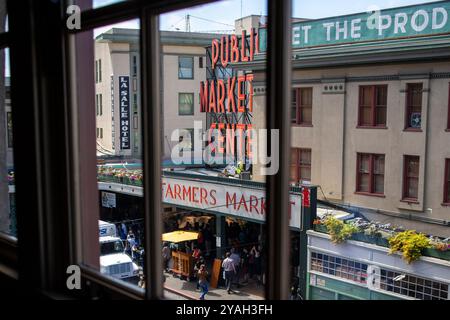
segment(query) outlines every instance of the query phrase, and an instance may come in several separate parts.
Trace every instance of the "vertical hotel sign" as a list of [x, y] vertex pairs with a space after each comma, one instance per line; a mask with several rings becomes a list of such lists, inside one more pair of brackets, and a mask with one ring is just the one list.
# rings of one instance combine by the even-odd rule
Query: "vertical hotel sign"
[[130, 149], [130, 114], [129, 91], [129, 76], [119, 76], [119, 85], [120, 107], [120, 145], [122, 150]]

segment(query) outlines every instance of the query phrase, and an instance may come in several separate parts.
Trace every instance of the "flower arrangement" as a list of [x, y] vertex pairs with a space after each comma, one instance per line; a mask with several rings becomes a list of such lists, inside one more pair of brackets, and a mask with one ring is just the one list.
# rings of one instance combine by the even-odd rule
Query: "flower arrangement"
[[422, 250], [432, 247], [431, 242], [424, 234], [418, 233], [414, 230], [408, 230], [406, 231], [400, 232], [390, 238], [389, 237], [389, 242], [390, 250], [389, 254], [393, 254], [395, 252], [402, 252], [403, 259], [409, 264], [414, 261], [418, 260], [422, 254]]
[[440, 251], [444, 252], [450, 250], [450, 245], [449, 238], [442, 240], [436, 237], [430, 237], [430, 241], [433, 248]]
[[328, 216], [324, 221], [324, 223], [331, 237], [331, 241], [336, 244], [342, 243], [349, 238], [355, 233], [359, 230], [354, 224], [346, 223], [332, 216]]

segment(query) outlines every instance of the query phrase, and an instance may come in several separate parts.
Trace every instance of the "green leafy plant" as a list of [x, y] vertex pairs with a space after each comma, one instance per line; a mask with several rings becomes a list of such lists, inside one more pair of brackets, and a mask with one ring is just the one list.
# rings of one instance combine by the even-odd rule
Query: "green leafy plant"
[[333, 243], [338, 244], [343, 242], [349, 238], [355, 233], [358, 232], [358, 228], [352, 224], [347, 224], [340, 220], [334, 217], [330, 216], [325, 219], [324, 222], [325, 225]]
[[390, 238], [389, 237], [389, 242], [390, 250], [389, 254], [396, 252], [402, 252], [403, 259], [409, 264], [412, 262], [417, 260], [421, 257], [423, 249], [431, 247], [431, 243], [429, 239], [423, 234], [417, 232], [413, 230], [408, 230], [403, 232], [398, 233]]

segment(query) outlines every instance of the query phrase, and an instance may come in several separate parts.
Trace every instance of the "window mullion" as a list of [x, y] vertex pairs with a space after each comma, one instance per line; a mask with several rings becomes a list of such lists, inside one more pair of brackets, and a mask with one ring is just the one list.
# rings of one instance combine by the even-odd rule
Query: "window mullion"
[[141, 60], [142, 88], [148, 88], [142, 91], [142, 122], [143, 134], [142, 138], [143, 152], [144, 184], [144, 209], [145, 243], [146, 253], [145, 257], [146, 293], [146, 299], [158, 299], [163, 297], [163, 281], [161, 249], [162, 221], [161, 212], [161, 160], [160, 93], [160, 54], [159, 31], [159, 16], [147, 9], [143, 9], [141, 16]]
[[[267, 200], [267, 233], [268, 237], [267, 256], [272, 258], [267, 260], [267, 268], [266, 299], [280, 299], [284, 300], [288, 298], [289, 288], [289, 223], [288, 210], [289, 188], [289, 175], [288, 170], [290, 162], [290, 119], [289, 108], [291, 104], [291, 40], [291, 9], [292, 5], [291, 0], [268, 0], [268, 24], [267, 79], [267, 102], [266, 123], [269, 130], [277, 129], [279, 133], [279, 169], [276, 174], [267, 176], [266, 192]], [[268, 151], [272, 150], [269, 139]]]

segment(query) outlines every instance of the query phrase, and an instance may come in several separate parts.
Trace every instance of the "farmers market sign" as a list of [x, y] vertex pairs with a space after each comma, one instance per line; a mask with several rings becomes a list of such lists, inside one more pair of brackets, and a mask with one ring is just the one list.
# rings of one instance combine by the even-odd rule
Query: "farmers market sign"
[[[292, 47], [295, 49], [309, 47], [331, 45], [360, 42], [366, 42], [425, 36], [450, 33], [449, 10], [450, 12], [450, 1], [440, 1], [435, 3], [389, 9], [365, 13], [314, 20], [298, 22], [292, 24]], [[267, 28], [260, 28], [258, 33], [259, 39], [259, 51], [262, 52], [266, 50], [267, 46]]]

